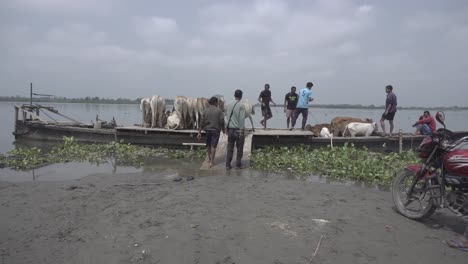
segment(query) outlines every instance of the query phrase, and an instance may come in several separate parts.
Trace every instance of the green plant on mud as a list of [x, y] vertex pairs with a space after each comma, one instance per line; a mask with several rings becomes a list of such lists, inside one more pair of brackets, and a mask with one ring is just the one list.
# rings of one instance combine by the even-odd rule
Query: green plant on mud
[[41, 149], [35, 147], [28, 149], [16, 149], [9, 152], [8, 155], [0, 155], [0, 167], [5, 167], [20, 168], [29, 169], [37, 167], [47, 163], [47, 156], [43, 153]]
[[186, 150], [175, 150], [163, 148], [152, 148], [128, 144], [120, 142], [114, 142], [106, 144], [81, 144], [77, 142], [71, 137], [64, 137], [63, 145], [54, 148], [50, 151], [43, 151], [38, 148], [21, 148], [13, 150], [4, 155], [0, 155], [0, 167], [9, 167], [15, 169], [28, 169], [37, 168], [48, 164], [75, 161], [84, 161], [96, 163], [102, 163], [106, 162], [111, 158], [119, 165], [140, 166], [155, 157], [164, 157], [181, 159], [196, 158], [203, 158], [206, 154], [203, 148], [192, 151]]
[[344, 146], [336, 147], [326, 147], [318, 149], [313, 149], [303, 146], [291, 148], [276, 148], [270, 147], [254, 150], [252, 154], [252, 160], [253, 168], [271, 171], [291, 170], [301, 173], [311, 173], [319, 175], [330, 176], [337, 179], [346, 179], [386, 185], [390, 184], [395, 173], [404, 167], [405, 164], [412, 163], [417, 163], [419, 160], [414, 151], [405, 151], [400, 154], [396, 153], [385, 154], [381, 153], [372, 153], [365, 148], [357, 148], [352, 145], [345, 144]]

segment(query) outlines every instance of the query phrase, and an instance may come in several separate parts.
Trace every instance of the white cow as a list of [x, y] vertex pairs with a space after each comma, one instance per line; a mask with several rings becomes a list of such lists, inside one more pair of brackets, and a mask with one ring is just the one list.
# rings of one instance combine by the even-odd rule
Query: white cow
[[253, 124], [252, 115], [256, 114], [255, 113], [255, 111], [253, 105], [248, 102], [248, 100], [245, 100], [243, 103], [243, 104], [245, 108], [245, 117], [250, 119], [251, 124], [253, 133], [254, 131], [255, 133], [255, 129]]
[[320, 137], [330, 138], [334, 135], [331, 133], [330, 133], [329, 129], [327, 127], [323, 127], [320, 132]]
[[152, 115], [151, 110], [151, 103], [150, 105], [151, 99], [149, 98], [143, 98], [142, 100], [141, 98], [140, 109], [142, 112], [142, 126], [145, 127], [149, 127], [151, 124]]
[[197, 117], [197, 98], [187, 98], [187, 102], [188, 112], [189, 117], [188, 127], [198, 128], [197, 120], [196, 115]]
[[195, 116], [196, 121], [195, 122], [195, 128], [197, 129], [200, 127], [201, 117], [203, 113], [204, 110], [209, 107], [208, 100], [209, 99], [201, 97], [196, 99]]
[[167, 122], [165, 126], [165, 128], [170, 129], [176, 129], [178, 128], [180, 124], [180, 120], [177, 113], [174, 110], [167, 118]]
[[188, 102], [187, 97], [183, 96], [176, 96], [174, 100], [174, 110], [179, 118], [180, 122], [179, 128], [184, 129], [188, 128], [190, 124], [190, 118], [188, 106]]
[[150, 105], [151, 103], [151, 114], [152, 112], [151, 126], [152, 128], [157, 127], [163, 128], [163, 120], [165, 112], [165, 101], [162, 97], [158, 95], [154, 95], [151, 100]]
[[347, 131], [351, 137], [360, 136], [365, 136], [367, 137], [371, 135], [374, 131], [378, 131], [378, 128], [376, 122], [370, 123], [363, 123], [353, 122], [346, 125], [343, 135], [347, 136]]
[[218, 108], [219, 108], [224, 112], [226, 111], [225, 106], [225, 101], [224, 96], [220, 95], [214, 95], [214, 97], [218, 98]]

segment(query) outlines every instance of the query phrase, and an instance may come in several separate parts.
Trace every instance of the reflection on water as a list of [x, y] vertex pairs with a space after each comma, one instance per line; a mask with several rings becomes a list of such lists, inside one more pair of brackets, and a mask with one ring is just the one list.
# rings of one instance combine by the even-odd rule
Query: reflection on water
[[134, 167], [114, 166], [111, 163], [95, 164], [84, 162], [83, 163], [77, 162], [71, 162], [67, 163], [52, 164], [40, 168], [27, 171], [23, 171], [8, 169], [0, 169], [0, 181], [16, 182], [37, 181], [63, 181], [79, 179], [90, 175], [99, 174], [120, 174], [141, 172], [143, 170]]

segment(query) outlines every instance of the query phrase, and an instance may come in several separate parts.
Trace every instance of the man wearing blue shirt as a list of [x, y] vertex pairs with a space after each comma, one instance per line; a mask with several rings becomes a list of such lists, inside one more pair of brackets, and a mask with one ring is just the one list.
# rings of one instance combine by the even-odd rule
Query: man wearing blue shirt
[[313, 87], [313, 83], [312, 82], [308, 82], [305, 89], [304, 87], [299, 93], [299, 97], [296, 110], [295, 109], [294, 115], [292, 121], [290, 130], [293, 130], [294, 127], [298, 118], [299, 114], [302, 114], [302, 131], [303, 129], [304, 131], [307, 120], [308, 114], [308, 103], [314, 100], [312, 96], [311, 88]]

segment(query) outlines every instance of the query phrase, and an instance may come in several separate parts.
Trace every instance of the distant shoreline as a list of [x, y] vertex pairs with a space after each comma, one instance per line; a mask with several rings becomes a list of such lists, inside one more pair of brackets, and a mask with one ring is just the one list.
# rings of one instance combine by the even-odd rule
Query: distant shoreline
[[[134, 99], [130, 99], [124, 98], [113, 99], [94, 97], [87, 97], [83, 98], [33, 98], [33, 103], [78, 103], [101, 104], [140, 104], [141, 98]], [[386, 108], [383, 105], [379, 106], [371, 105], [347, 104], [314, 104], [309, 107], [314, 108], [323, 108], [346, 109], [382, 109]], [[414, 106], [399, 106], [398, 109], [413, 110], [468, 110], [468, 106], [454, 106], [444, 107], [440, 106], [436, 107]], [[30, 98], [26, 97], [12, 96], [0, 96], [0, 102], [29, 102]], [[169, 99], [166, 99], [166, 104], [173, 104], [173, 100]], [[283, 107], [283, 105], [279, 105], [275, 106], [272, 105], [271, 107]], [[257, 107], [261, 107], [258, 103], [253, 106]]]

